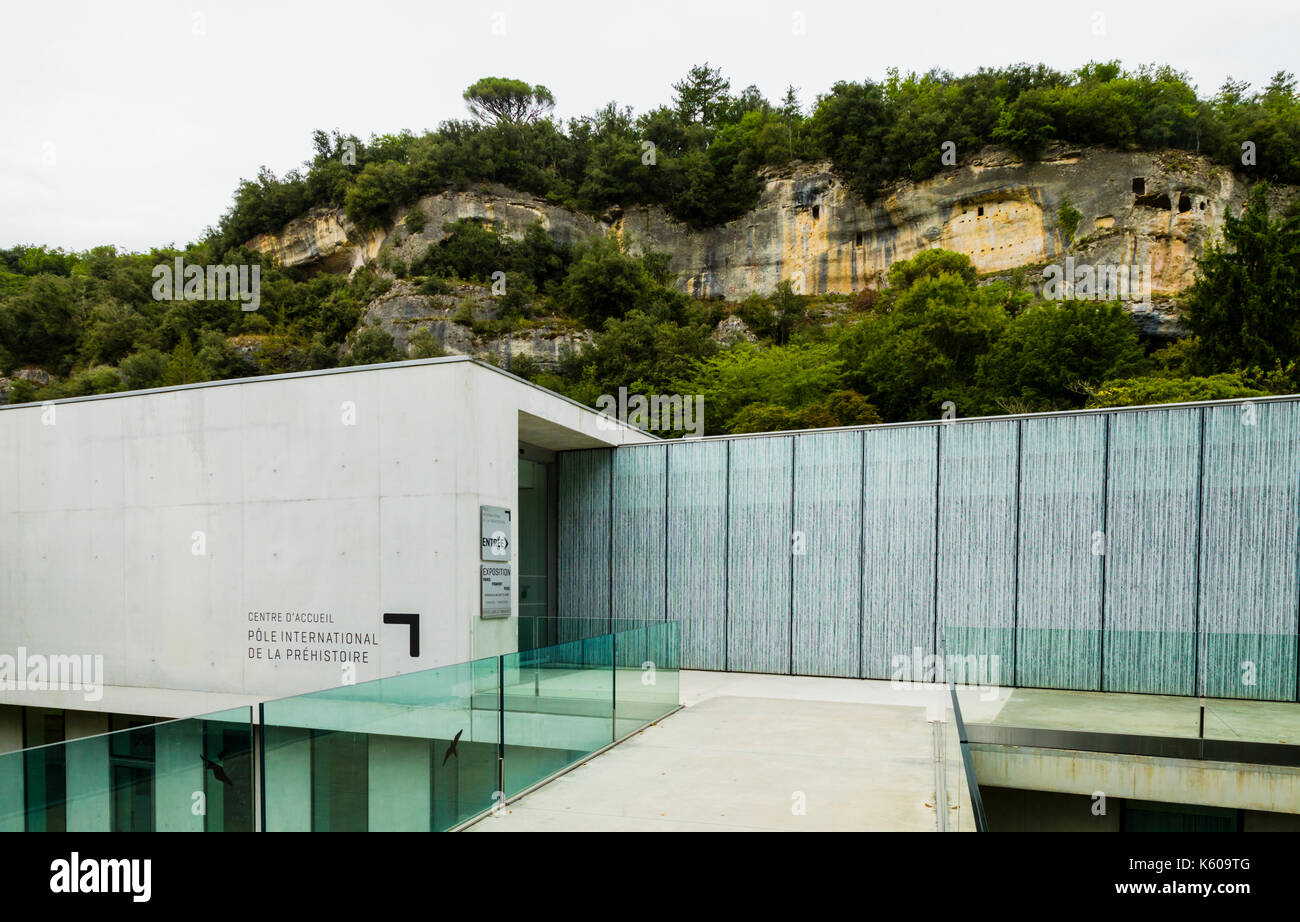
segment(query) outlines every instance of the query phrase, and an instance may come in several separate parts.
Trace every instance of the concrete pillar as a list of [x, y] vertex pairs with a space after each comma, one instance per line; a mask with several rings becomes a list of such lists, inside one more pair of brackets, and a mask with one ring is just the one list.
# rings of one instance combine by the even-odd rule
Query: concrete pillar
[[429, 739], [376, 735], [369, 736], [368, 797], [370, 831], [430, 831], [431, 781], [431, 753]]
[[157, 724], [155, 731], [155, 831], [202, 832], [205, 826], [205, 814], [220, 804], [207, 804], [203, 763], [200, 756], [203, 750], [202, 723], [196, 719]]
[[311, 831], [312, 824], [311, 755], [310, 731], [306, 729], [270, 726], [265, 728], [266, 825], [268, 831]]
[[3, 705], [0, 709], [0, 832], [22, 832], [25, 828], [25, 798], [23, 756], [18, 750], [22, 749], [23, 734], [21, 706]]
[[109, 763], [109, 741], [106, 735], [108, 728], [108, 714], [68, 710], [65, 715], [66, 753], [67, 831], [109, 831], [111, 827], [111, 781]]

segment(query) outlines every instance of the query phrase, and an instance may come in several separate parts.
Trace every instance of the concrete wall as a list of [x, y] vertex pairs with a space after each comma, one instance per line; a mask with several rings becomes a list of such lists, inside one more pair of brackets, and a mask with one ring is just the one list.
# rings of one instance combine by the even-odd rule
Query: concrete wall
[[[207, 708], [190, 698], [190, 715], [229, 706], [229, 694], [273, 698], [342, 684], [340, 663], [268, 658], [292, 648], [364, 650], [370, 662], [356, 665], [356, 682], [515, 650], [516, 622], [479, 619], [479, 506], [516, 506], [518, 445], [522, 427], [577, 444], [611, 444], [645, 437], [630, 430], [602, 428], [597, 414], [497, 371], [466, 361], [433, 361], [17, 407], [0, 413], [0, 652], [102, 655], [107, 690], [102, 701], [55, 705], [113, 711], [114, 689], [166, 690], [220, 693]], [[284, 630], [348, 632], [373, 636], [375, 643], [287, 643]], [[383, 612], [420, 612], [420, 656], [409, 657], [407, 627], [382, 624]], [[248, 621], [248, 612], [326, 612], [329, 624]], [[175, 713], [136, 694], [131, 703], [147, 713]], [[276, 631], [276, 641], [249, 639], [249, 630]], [[0, 701], [17, 702], [21, 693], [0, 690]]]
[[[1120, 798], [1107, 798], [1104, 815], [1095, 812], [1098, 802], [1090, 796], [987, 786], [981, 786], [981, 795], [992, 832], [1119, 832], [1125, 805], [1141, 809], [1147, 802], [1134, 800], [1125, 802]], [[1244, 810], [1241, 815], [1243, 832], [1300, 832], [1300, 815]]]
[[981, 785], [1074, 794], [1091, 798], [1095, 792], [1103, 792], [1106, 797], [1260, 811], [1269, 813], [1300, 814], [1300, 768], [1164, 758], [1143, 756], [980, 744], [972, 744], [971, 751], [977, 779]]

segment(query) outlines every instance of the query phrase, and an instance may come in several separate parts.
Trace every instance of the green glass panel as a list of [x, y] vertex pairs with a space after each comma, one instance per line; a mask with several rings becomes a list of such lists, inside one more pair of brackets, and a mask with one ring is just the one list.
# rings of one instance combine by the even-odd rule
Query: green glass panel
[[[0, 755], [0, 781], [19, 780], [15, 788], [25, 796], [0, 796], [0, 829], [36, 831], [192, 831], [250, 830], [253, 826], [252, 709], [241, 708], [210, 715], [147, 724]], [[218, 741], [224, 748], [218, 751], [210, 747]]]
[[266, 702], [261, 706], [265, 737], [267, 828], [271, 831], [341, 830], [400, 831], [443, 831], [491, 807], [498, 784], [495, 753], [497, 741], [498, 660], [494, 657]]
[[505, 690], [503, 706], [505, 796], [511, 797], [557, 771], [612, 743], [614, 739], [614, 637], [609, 633], [508, 655], [501, 659]]

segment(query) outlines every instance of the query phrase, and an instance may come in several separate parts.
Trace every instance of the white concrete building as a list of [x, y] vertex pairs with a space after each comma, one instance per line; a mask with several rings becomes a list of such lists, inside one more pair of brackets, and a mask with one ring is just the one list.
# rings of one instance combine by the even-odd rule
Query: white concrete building
[[[2, 408], [0, 424], [0, 651], [37, 656], [102, 657], [102, 690], [0, 689], [0, 740], [9, 748], [22, 737], [19, 706], [69, 710], [68, 738], [108, 729], [107, 715], [187, 716], [338, 685], [344, 662], [353, 662], [358, 682], [517, 650], [520, 586], [541, 615], [553, 597], [551, 523], [526, 509], [511, 518], [511, 548], [525, 548], [523, 574], [520, 553], [511, 554], [510, 618], [488, 618], [481, 610], [481, 506], [519, 510], [520, 490], [548, 492], [547, 466], [558, 450], [650, 440], [648, 436], [488, 365], [457, 357], [202, 384]], [[384, 613], [418, 614], [419, 653], [411, 656], [406, 623], [384, 623]]]

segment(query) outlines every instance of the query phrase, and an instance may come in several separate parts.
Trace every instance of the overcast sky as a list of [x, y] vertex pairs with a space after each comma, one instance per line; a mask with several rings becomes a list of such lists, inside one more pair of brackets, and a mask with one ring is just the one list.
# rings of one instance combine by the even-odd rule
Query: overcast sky
[[670, 99], [670, 86], [694, 63], [720, 66], [736, 90], [753, 83], [774, 101], [793, 83], [807, 104], [838, 79], [882, 78], [889, 66], [918, 71], [939, 67], [958, 73], [1027, 60], [1069, 70], [1091, 59], [1167, 63], [1190, 74], [1203, 95], [1212, 94], [1228, 74], [1258, 86], [1296, 62], [1300, 4], [1293, 0], [1221, 3], [1093, 0], [826, 2], [812, 0], [727, 2], [658, 0], [596, 3], [482, 2], [214, 2], [62, 2], [6, 3], [0, 13], [0, 79], [5, 99], [0, 115], [0, 246], [37, 242], [76, 250], [108, 242], [134, 250], [194, 240], [225, 211], [240, 177], [253, 177], [262, 164], [281, 174], [310, 157], [312, 130], [337, 128], [358, 135], [434, 128], [442, 119], [466, 117], [461, 91], [480, 76], [510, 76], [549, 86], [561, 117], [588, 114], [612, 98], [640, 112]]

